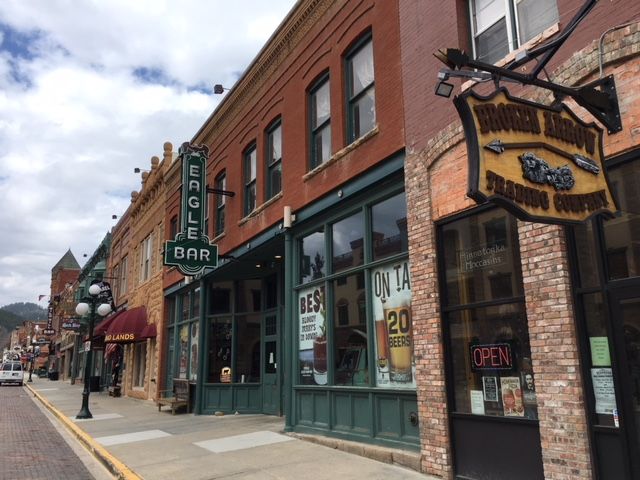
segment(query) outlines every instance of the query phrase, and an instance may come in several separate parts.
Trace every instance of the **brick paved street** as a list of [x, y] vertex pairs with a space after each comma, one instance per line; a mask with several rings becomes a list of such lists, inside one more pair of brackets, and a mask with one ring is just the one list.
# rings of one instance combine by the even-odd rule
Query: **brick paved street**
[[33, 400], [33, 396], [24, 388], [16, 386], [0, 386], [0, 478], [4, 480], [42, 480], [47, 479], [87, 480], [95, 478], [68, 444]]

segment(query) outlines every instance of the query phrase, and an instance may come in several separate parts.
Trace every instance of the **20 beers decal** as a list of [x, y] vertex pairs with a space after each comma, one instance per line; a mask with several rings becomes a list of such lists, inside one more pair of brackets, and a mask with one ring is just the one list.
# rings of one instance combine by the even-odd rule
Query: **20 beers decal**
[[206, 200], [206, 163], [208, 156], [208, 148], [204, 146], [197, 147], [185, 142], [180, 148], [179, 155], [183, 164], [183, 173], [181, 223], [181, 231], [176, 235], [175, 240], [166, 241], [165, 248], [164, 264], [177, 267], [179, 271], [186, 275], [194, 275], [199, 273], [206, 267], [217, 268], [218, 254], [216, 245], [211, 245], [208, 237], [204, 231], [204, 207]]
[[617, 209], [608, 184], [602, 160], [602, 130], [592, 123], [588, 124], [579, 119], [568, 107], [553, 108], [511, 97], [503, 87], [486, 98], [470, 91], [458, 96], [454, 101], [463, 122], [469, 157], [469, 196], [478, 202], [492, 201], [500, 204], [522, 219], [553, 223], [572, 223], [584, 221], [599, 212], [611, 216]]

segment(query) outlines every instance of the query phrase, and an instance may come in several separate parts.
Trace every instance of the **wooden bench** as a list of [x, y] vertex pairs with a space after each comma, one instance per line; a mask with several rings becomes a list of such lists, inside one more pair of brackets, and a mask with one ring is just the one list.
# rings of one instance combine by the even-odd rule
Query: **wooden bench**
[[[160, 392], [160, 396], [157, 401], [159, 412], [162, 406], [170, 406], [173, 416], [175, 414], [176, 409], [183, 406], [187, 406], [187, 413], [189, 410], [190, 401], [189, 394], [189, 384], [187, 379], [173, 379], [173, 390], [165, 390]], [[163, 396], [168, 394], [172, 396]]]

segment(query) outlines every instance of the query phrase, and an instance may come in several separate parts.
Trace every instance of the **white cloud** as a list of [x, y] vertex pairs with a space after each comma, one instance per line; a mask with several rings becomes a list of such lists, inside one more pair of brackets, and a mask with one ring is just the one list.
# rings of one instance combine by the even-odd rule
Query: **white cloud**
[[81, 265], [92, 254], [114, 222], [110, 215], [123, 213], [130, 201], [130, 192], [140, 188], [140, 177], [132, 172], [134, 167], [148, 168], [152, 155], [161, 157], [163, 143], [170, 140], [176, 147], [192, 137], [216, 106], [219, 97], [205, 92], [218, 82], [230, 88], [293, 5], [295, 0], [244, 0], [240, 2], [189, 0], [178, 2], [154, 0], [111, 0], [107, 2], [71, 2], [67, 0], [3, 0], [0, 4], [0, 203], [0, 306], [18, 301], [36, 301], [39, 294], [49, 294], [50, 270], [70, 247]]

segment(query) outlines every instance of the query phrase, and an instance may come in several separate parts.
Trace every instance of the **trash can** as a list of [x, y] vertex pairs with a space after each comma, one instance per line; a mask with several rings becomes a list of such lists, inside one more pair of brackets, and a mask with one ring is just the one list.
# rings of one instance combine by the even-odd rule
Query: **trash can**
[[100, 376], [91, 376], [89, 380], [91, 380], [89, 382], [90, 392], [99, 392], [100, 390]]
[[54, 381], [58, 381], [59, 377], [59, 372], [57, 371], [49, 371], [48, 376], [49, 380]]

